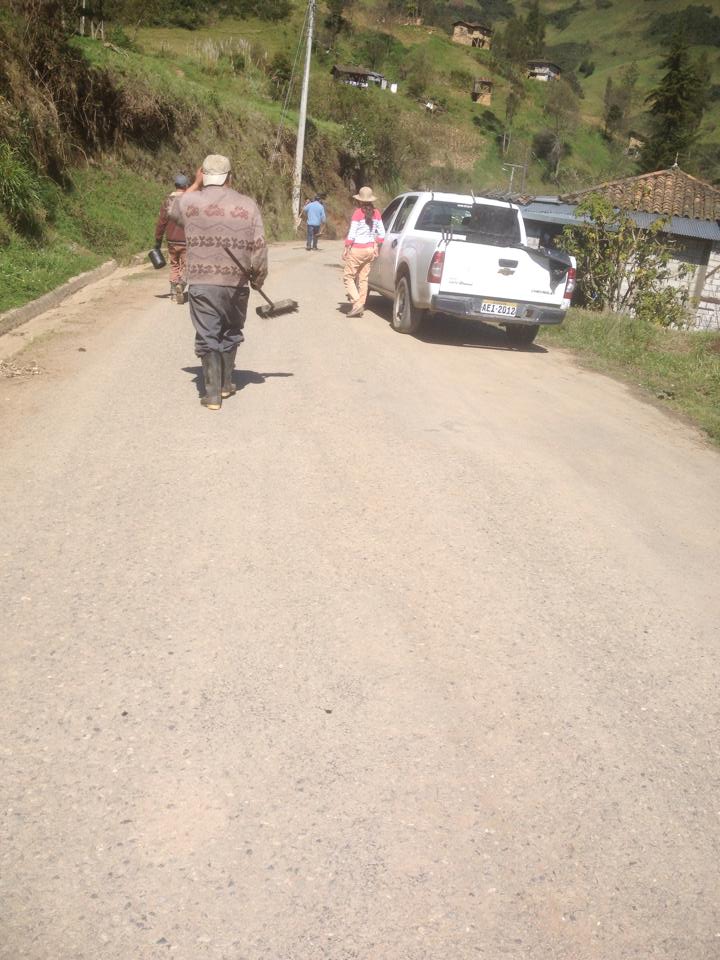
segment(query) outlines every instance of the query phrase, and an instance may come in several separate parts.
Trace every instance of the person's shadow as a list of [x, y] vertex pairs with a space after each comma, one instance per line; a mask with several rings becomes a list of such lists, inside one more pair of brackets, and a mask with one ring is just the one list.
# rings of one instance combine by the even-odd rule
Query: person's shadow
[[[287, 378], [295, 375], [290, 372], [277, 372], [261, 373], [253, 371], [237, 369], [233, 371], [232, 379], [238, 393], [247, 386], [251, 384], [264, 384], [268, 378]], [[183, 367], [183, 371], [194, 375], [193, 382], [195, 385], [199, 396], [203, 396], [205, 392], [205, 385], [201, 366]]]

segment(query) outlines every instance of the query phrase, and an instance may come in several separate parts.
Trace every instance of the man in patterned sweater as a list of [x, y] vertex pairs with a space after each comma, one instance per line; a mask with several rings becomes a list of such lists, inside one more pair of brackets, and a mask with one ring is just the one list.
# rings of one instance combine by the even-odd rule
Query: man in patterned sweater
[[263, 286], [268, 270], [267, 249], [260, 211], [254, 201], [231, 188], [231, 168], [229, 158], [219, 155], [210, 155], [205, 158], [192, 187], [177, 199], [170, 214], [172, 220], [184, 227], [187, 245], [187, 276], [190, 312], [195, 331], [195, 351], [202, 363], [206, 392], [200, 402], [209, 409], [219, 409], [223, 398], [228, 398], [236, 392], [232, 379], [237, 348], [242, 341], [249, 296], [248, 282], [255, 288]]

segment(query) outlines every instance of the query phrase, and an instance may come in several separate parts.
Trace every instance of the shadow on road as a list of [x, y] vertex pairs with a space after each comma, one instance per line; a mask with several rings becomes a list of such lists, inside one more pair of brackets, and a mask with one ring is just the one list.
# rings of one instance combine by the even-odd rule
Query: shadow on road
[[[295, 375], [289, 372], [281, 372], [261, 373], [253, 371], [243, 370], [236, 369], [233, 373], [233, 382], [238, 392], [251, 384], [264, 384], [268, 378], [287, 378]], [[195, 384], [199, 396], [204, 395], [205, 389], [201, 366], [183, 367], [183, 371], [194, 375], [193, 383]]]
[[[466, 319], [444, 315], [434, 315], [427, 317], [415, 339], [432, 344], [506, 351], [519, 350], [525, 353], [544, 354], [548, 352], [544, 347], [534, 343], [528, 346], [516, 347], [508, 341], [504, 329], [475, 320]], [[390, 324], [393, 303], [379, 296], [370, 296], [366, 305], [366, 313], [374, 313]]]

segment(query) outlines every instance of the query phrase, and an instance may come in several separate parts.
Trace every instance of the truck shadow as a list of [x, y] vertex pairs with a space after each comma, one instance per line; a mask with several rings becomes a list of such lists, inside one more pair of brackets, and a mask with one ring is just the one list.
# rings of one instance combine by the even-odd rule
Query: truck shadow
[[[473, 320], [438, 314], [426, 318], [419, 332], [415, 335], [415, 339], [426, 343], [480, 349], [509, 351], [518, 350], [525, 353], [547, 354], [546, 348], [534, 343], [527, 346], [515, 346], [509, 342], [503, 328]], [[367, 310], [371, 311], [390, 324], [392, 311], [392, 303], [378, 296], [373, 296], [367, 300]]]
[[[290, 372], [281, 372], [261, 373], [253, 371], [236, 369], [233, 373], [232, 379], [237, 391], [240, 391], [250, 384], [264, 384], [268, 378], [287, 378], [295, 375]], [[202, 371], [202, 367], [198, 365], [199, 366], [183, 367], [183, 371], [194, 375], [193, 383], [195, 384], [199, 397], [205, 394], [205, 386]]]

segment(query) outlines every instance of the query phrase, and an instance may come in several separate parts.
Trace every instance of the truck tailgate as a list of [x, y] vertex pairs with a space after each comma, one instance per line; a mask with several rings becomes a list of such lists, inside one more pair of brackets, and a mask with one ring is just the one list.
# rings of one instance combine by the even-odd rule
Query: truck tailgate
[[560, 307], [563, 298], [564, 286], [559, 277], [554, 277], [552, 285], [548, 258], [544, 254], [515, 247], [494, 246], [467, 241], [455, 236], [447, 245], [439, 293], [451, 293], [482, 298], [514, 302], [529, 302]]

